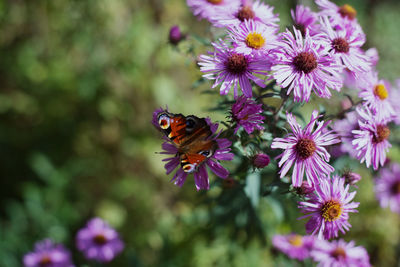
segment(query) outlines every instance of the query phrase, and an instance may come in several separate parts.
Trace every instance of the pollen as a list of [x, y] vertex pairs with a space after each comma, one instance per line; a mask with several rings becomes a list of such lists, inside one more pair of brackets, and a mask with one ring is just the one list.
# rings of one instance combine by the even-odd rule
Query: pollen
[[243, 55], [234, 53], [235, 54], [230, 55], [225, 63], [226, 68], [232, 73], [235, 74], [241, 74], [245, 72], [247, 70], [248, 64], [247, 58]]
[[389, 138], [390, 134], [390, 130], [388, 126], [384, 125], [378, 125], [377, 127], [376, 134], [375, 132], [373, 140], [375, 143], [379, 143]]
[[260, 34], [255, 32], [252, 32], [248, 34], [245, 41], [248, 47], [254, 48], [255, 49], [259, 49], [264, 46], [265, 42], [265, 41], [264, 37]]
[[48, 255], [44, 255], [40, 260], [39, 262], [39, 266], [47, 266], [51, 264], [52, 262], [51, 258]]
[[99, 245], [102, 245], [106, 243], [107, 241], [106, 237], [102, 234], [98, 234], [93, 237], [93, 242]]
[[346, 258], [346, 253], [344, 249], [340, 247], [337, 247], [336, 249], [331, 252], [331, 256], [336, 259], [345, 258]]
[[313, 52], [300, 52], [293, 60], [293, 64], [296, 70], [300, 72], [305, 72], [303, 73], [307, 74], [314, 70], [318, 65], [317, 60]]
[[299, 235], [293, 235], [293, 236], [289, 238], [289, 243], [294, 246], [297, 247], [301, 247], [303, 245], [303, 241], [301, 236]]
[[299, 157], [304, 160], [305, 159], [306, 159], [313, 155], [313, 154], [316, 150], [316, 146], [314, 141], [310, 139], [304, 138], [298, 141], [295, 147], [295, 149]]
[[388, 96], [388, 92], [384, 84], [379, 84], [375, 86], [373, 91], [375, 96], [379, 97], [382, 100], [386, 99]]
[[336, 52], [341, 53], [348, 53], [350, 47], [347, 41], [343, 38], [337, 38], [332, 41], [332, 46], [335, 50]]
[[342, 206], [339, 202], [335, 201], [329, 201], [325, 203], [321, 209], [321, 214], [325, 221], [329, 221], [329, 222], [337, 220], [341, 216], [342, 212]]
[[237, 15], [237, 18], [241, 21], [252, 19], [255, 17], [255, 14], [251, 7], [252, 6], [243, 5], [245, 6], [242, 6]]
[[222, 3], [223, 0], [208, 0], [206, 1], [212, 4], [217, 5], [221, 3]]
[[347, 4], [341, 6], [338, 11], [341, 16], [345, 18], [345, 17], [351, 20], [354, 20], [357, 14], [357, 11], [351, 6]]

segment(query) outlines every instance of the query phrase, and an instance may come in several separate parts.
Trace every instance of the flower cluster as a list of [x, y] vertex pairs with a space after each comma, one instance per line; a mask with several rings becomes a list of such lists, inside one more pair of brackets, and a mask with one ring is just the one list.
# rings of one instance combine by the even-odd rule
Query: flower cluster
[[[109, 262], [115, 258], [124, 249], [124, 244], [120, 238], [118, 233], [100, 218], [93, 218], [87, 223], [86, 227], [79, 230], [76, 237], [76, 243], [78, 250], [84, 253], [85, 257], [90, 260], [93, 260], [104, 263]], [[70, 253], [62, 244], [55, 244], [51, 239], [46, 239], [36, 243], [34, 251], [28, 253], [24, 256], [23, 261], [25, 267], [42, 267], [46, 266], [63, 267], [73, 267], [73, 265]]]

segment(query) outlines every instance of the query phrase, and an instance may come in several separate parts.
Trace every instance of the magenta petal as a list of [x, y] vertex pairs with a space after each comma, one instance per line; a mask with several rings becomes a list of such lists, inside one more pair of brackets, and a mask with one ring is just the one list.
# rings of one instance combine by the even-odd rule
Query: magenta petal
[[229, 176], [229, 172], [223, 167], [219, 163], [212, 160], [208, 160], [207, 163], [207, 164], [212, 171], [218, 176], [221, 178], [227, 178]]
[[198, 190], [207, 190], [209, 189], [209, 185], [208, 174], [206, 169], [204, 165], [201, 165], [198, 170], [198, 171], [194, 173], [194, 178], [197, 191]]
[[178, 170], [174, 176], [171, 181], [172, 181], [176, 180], [175, 181], [174, 183], [179, 186], [181, 187], [184, 183], [186, 179], [188, 174], [181, 169], [178, 169]]
[[165, 164], [164, 168], [165, 168], [167, 172], [166, 173], [167, 175], [171, 173], [179, 164], [180, 162], [179, 157], [176, 157], [168, 159], [170, 161], [166, 164]]
[[171, 154], [173, 154], [177, 153], [178, 149], [172, 144], [165, 142], [162, 145], [162, 149], [165, 150]]

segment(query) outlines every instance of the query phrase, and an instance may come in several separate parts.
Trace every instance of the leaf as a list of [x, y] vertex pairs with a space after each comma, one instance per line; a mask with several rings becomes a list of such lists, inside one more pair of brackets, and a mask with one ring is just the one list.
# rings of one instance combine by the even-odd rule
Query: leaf
[[247, 175], [246, 180], [246, 187], [245, 185], [244, 191], [249, 199], [250, 199], [252, 205], [256, 208], [258, 205], [260, 197], [260, 180], [261, 182], [260, 173], [258, 172], [252, 172]]

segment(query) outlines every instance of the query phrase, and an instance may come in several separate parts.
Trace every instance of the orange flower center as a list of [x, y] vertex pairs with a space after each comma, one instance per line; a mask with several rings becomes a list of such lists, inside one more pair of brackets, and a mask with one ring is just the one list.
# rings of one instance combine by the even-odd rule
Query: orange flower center
[[107, 241], [106, 237], [102, 234], [97, 234], [99, 235], [94, 236], [93, 241], [97, 244], [102, 245], [106, 243]]
[[307, 74], [314, 70], [317, 66], [318, 65], [317, 60], [313, 52], [300, 52], [293, 60], [293, 64], [297, 71], [301, 72], [301, 71]]
[[230, 72], [234, 74], [241, 74], [246, 71], [246, 70], [248, 66], [248, 62], [245, 56], [241, 54], [232, 54], [227, 60], [225, 64], [225, 65], [229, 71]]
[[346, 253], [344, 249], [340, 247], [337, 247], [332, 253], [331, 251], [331, 256], [337, 259], [342, 258], [346, 258]]
[[373, 140], [375, 143], [379, 143], [389, 138], [390, 134], [390, 129], [385, 125], [378, 125], [377, 127], [376, 134], [374, 136]]
[[255, 49], [259, 49], [264, 46], [265, 42], [265, 41], [264, 37], [260, 34], [255, 32], [252, 32], [248, 34], [245, 40], [247, 46]]
[[324, 204], [321, 210], [321, 214], [325, 221], [329, 221], [329, 222], [337, 220], [341, 215], [342, 213], [342, 207], [340, 203], [332, 200], [333, 201], [329, 201]]
[[295, 147], [295, 149], [298, 155], [301, 159], [306, 159], [313, 155], [313, 154], [316, 150], [316, 146], [314, 141], [313, 140], [304, 138], [305, 139], [300, 139], [297, 143]]
[[293, 235], [293, 236], [289, 238], [289, 243], [294, 246], [297, 247], [299, 247], [303, 245], [303, 243], [302, 236], [298, 235]]
[[239, 11], [237, 15], [237, 18], [241, 21], [252, 19], [255, 17], [255, 14], [251, 7], [251, 6], [244, 5]]
[[351, 20], [354, 20], [357, 14], [357, 11], [351, 6], [347, 4], [346, 4], [342, 6], [341, 6], [338, 11], [342, 17], [346, 17]]
[[51, 258], [47, 255], [46, 255], [42, 257], [39, 262], [39, 266], [43, 266], [44, 267], [50, 265], [52, 263]]
[[379, 97], [382, 100], [386, 99], [388, 96], [388, 92], [384, 84], [379, 84], [375, 86], [373, 91], [375, 96]]
[[349, 49], [350, 47], [347, 41], [343, 38], [337, 38], [332, 41], [332, 47], [334, 48], [336, 52], [341, 53], [345, 53], [349, 52]]
[[212, 4], [217, 5], [221, 3], [222, 3], [223, 0], [208, 0], [206, 1]]

